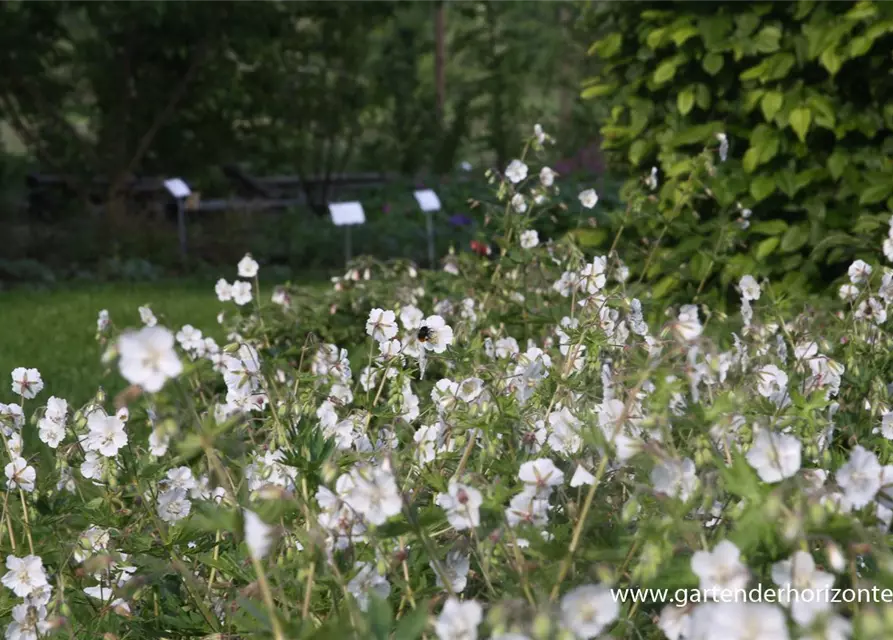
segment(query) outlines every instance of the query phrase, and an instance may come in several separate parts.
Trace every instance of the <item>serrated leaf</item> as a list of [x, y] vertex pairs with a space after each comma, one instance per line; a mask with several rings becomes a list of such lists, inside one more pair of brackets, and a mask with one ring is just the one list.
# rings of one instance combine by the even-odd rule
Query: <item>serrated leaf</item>
[[801, 142], [805, 142], [806, 136], [810, 126], [812, 117], [811, 112], [807, 107], [799, 107], [793, 110], [792, 110], [789, 116], [789, 123], [790, 125], [797, 135]]

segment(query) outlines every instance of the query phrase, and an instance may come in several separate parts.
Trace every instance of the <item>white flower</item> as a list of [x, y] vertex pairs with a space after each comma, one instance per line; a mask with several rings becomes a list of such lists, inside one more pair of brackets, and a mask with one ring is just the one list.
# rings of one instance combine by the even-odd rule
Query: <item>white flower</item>
[[499, 359], [513, 357], [519, 353], [519, 346], [517, 341], [511, 337], [501, 338], [496, 341], [494, 347], [494, 355]]
[[870, 297], [859, 304], [854, 314], [854, 318], [868, 320], [878, 325], [883, 324], [887, 318], [887, 313], [885, 308], [877, 298]]
[[750, 301], [754, 301], [759, 300], [761, 293], [761, 289], [755, 278], [750, 275], [743, 276], [739, 282], [739, 288], [743, 299]]
[[43, 389], [44, 385], [40, 374], [38, 370], [34, 368], [28, 368], [18, 367], [11, 372], [12, 382], [12, 390], [14, 394], [21, 396], [26, 399], [32, 399]]
[[247, 509], [243, 509], [244, 519], [244, 532], [245, 540], [252, 558], [259, 560], [265, 557], [271, 548], [273, 541], [273, 527], [268, 525], [255, 513]]
[[83, 445], [86, 451], [96, 451], [106, 457], [115, 457], [120, 449], [128, 442], [128, 437], [124, 429], [124, 423], [116, 416], [107, 416], [103, 410], [94, 410], [87, 416], [87, 424], [89, 432], [83, 440]]
[[725, 162], [727, 159], [729, 148], [729, 144], [728, 139], [725, 133], [717, 133], [716, 136], [717, 139], [720, 143], [719, 150], [719, 154], [721, 162]]
[[657, 625], [667, 638], [667, 640], [684, 640], [689, 638], [689, 633], [691, 622], [691, 616], [687, 610], [673, 604], [664, 607], [661, 612]]
[[236, 305], [243, 306], [251, 301], [253, 297], [251, 283], [247, 281], [235, 281], [232, 286], [232, 300]]
[[541, 183], [544, 187], [550, 187], [554, 184], [555, 176], [557, 175], [551, 168], [547, 167], [543, 167], [541, 170], [539, 175]]
[[52, 396], [48, 399], [44, 416], [48, 419], [58, 422], [64, 423], [66, 419], [68, 410], [68, 404], [66, 400]]
[[598, 203], [599, 197], [594, 189], [588, 189], [581, 192], [578, 197], [581, 204], [584, 208], [591, 209]]
[[531, 249], [539, 245], [539, 239], [538, 232], [535, 230], [526, 230], [520, 234], [520, 244], [523, 249]]
[[538, 123], [534, 125], [534, 135], [536, 139], [539, 144], [543, 144], [546, 140], [548, 138], [548, 134], [545, 133], [541, 125]]
[[101, 477], [103, 464], [102, 459], [96, 452], [90, 451], [85, 454], [85, 457], [80, 469], [83, 476], [88, 479], [97, 480]]
[[376, 525], [383, 525], [389, 517], [399, 514], [402, 509], [402, 497], [388, 465], [375, 467], [369, 466], [357, 467], [350, 472], [349, 476], [353, 483], [353, 487], [344, 500], [353, 509], [360, 514], [369, 522]]
[[591, 485], [595, 483], [595, 477], [581, 465], [578, 465], [570, 482], [570, 486], [575, 488], [584, 485]]
[[408, 305], [401, 308], [400, 315], [400, 322], [407, 331], [415, 332], [419, 329], [424, 319], [424, 315], [422, 311], [416, 307], [411, 305]]
[[687, 341], [691, 341], [701, 335], [703, 329], [698, 316], [698, 309], [696, 305], [683, 305], [680, 309], [677, 320], [672, 327], [678, 336]]
[[544, 527], [548, 521], [548, 517], [549, 505], [548, 500], [540, 498], [534, 493], [530, 493], [526, 491], [522, 491], [521, 493], [513, 497], [508, 507], [505, 511], [506, 519], [509, 525], [513, 527], [522, 524], [528, 524], [537, 527]]
[[528, 166], [518, 159], [513, 159], [505, 170], [505, 175], [514, 185], [524, 180], [528, 174]]
[[696, 607], [691, 615], [690, 634], [685, 636], [685, 640], [789, 640], [787, 624], [783, 611], [772, 604], [748, 602], [707, 602]]
[[658, 176], [658, 170], [656, 166], [652, 166], [649, 176], [645, 179], [645, 183], [648, 188], [653, 191], [656, 190], [659, 185]]
[[552, 487], [560, 485], [564, 482], [564, 473], [549, 459], [541, 458], [523, 463], [520, 467], [518, 477], [526, 486], [525, 491], [539, 498], [548, 498], [552, 491]]
[[53, 449], [57, 448], [65, 436], [65, 427], [64, 422], [60, 422], [46, 417], [40, 419], [38, 423], [39, 433], [39, 439]]
[[862, 260], [857, 260], [852, 263], [848, 269], [848, 275], [852, 284], [857, 285], [866, 282], [869, 278], [872, 272], [872, 267]]
[[5, 473], [8, 480], [7, 485], [9, 489], [19, 488], [26, 492], [33, 492], [36, 478], [36, 471], [32, 466], [28, 465], [26, 460], [18, 456], [13, 458], [11, 462], [5, 466]]
[[160, 518], [166, 522], [173, 524], [188, 516], [191, 510], [191, 503], [187, 496], [187, 492], [182, 489], [174, 489], [166, 491], [159, 496], [157, 504], [157, 512]]
[[10, 589], [19, 597], [25, 597], [48, 584], [41, 558], [31, 554], [21, 559], [9, 554], [6, 561], [7, 572], [2, 578], [2, 584]]
[[747, 461], [757, 472], [762, 481], [772, 484], [793, 476], [800, 469], [802, 444], [796, 436], [785, 434], [775, 433], [768, 430], [761, 430], [756, 436], [746, 456]]
[[656, 492], [664, 494], [670, 497], [677, 497], [684, 502], [689, 499], [698, 484], [698, 479], [695, 475], [695, 466], [692, 460], [686, 458], [682, 460], [672, 459], [666, 459], [652, 469], [651, 480]]
[[451, 526], [458, 531], [479, 526], [480, 522], [479, 509], [483, 502], [482, 494], [472, 487], [450, 480], [447, 493], [439, 493], [434, 502], [446, 511], [448, 520]]
[[187, 351], [199, 351], [203, 349], [205, 345], [202, 332], [191, 325], [186, 324], [182, 328], [176, 335], [176, 339], [183, 349]]
[[253, 278], [257, 275], [259, 267], [258, 263], [251, 257], [251, 254], [246, 254], [240, 261], [237, 266], [238, 270], [238, 276], [241, 278]]
[[232, 300], [233, 296], [233, 286], [224, 279], [220, 278], [215, 285], [215, 292], [219, 301], [224, 302]]
[[450, 597], [446, 601], [442, 610], [435, 622], [435, 632], [439, 640], [478, 640], [477, 629], [483, 618], [482, 608], [476, 601], [463, 601]]
[[50, 622], [46, 619], [47, 613], [45, 605], [38, 605], [27, 601], [12, 607], [12, 620], [6, 630], [5, 635], [6, 640], [36, 640], [47, 636], [52, 626]]
[[596, 638], [618, 617], [620, 608], [617, 600], [607, 586], [589, 584], [580, 586], [567, 593], [561, 600], [561, 606], [562, 620], [565, 626], [573, 632], [577, 638], [584, 640]]
[[812, 555], [801, 550], [795, 552], [790, 559], [773, 564], [771, 573], [773, 581], [782, 588], [777, 592], [781, 597], [778, 602], [785, 606], [790, 606], [793, 619], [801, 626], [809, 626], [819, 614], [831, 608], [832, 602], [830, 590], [833, 586], [835, 579], [832, 574], [817, 569]]
[[733, 590], [746, 588], [750, 576], [747, 567], [740, 560], [740, 552], [735, 544], [727, 540], [723, 540], [716, 546], [712, 552], [704, 551], [697, 551], [691, 558], [691, 569], [699, 578], [700, 589], [708, 592], [728, 589]]
[[158, 428], [155, 428], [148, 438], [150, 454], [154, 457], [159, 457], [164, 456], [168, 448], [170, 440], [170, 435]]
[[776, 366], [771, 364], [761, 367], [757, 372], [758, 379], [757, 386], [758, 393], [762, 396], [770, 399], [777, 404], [787, 396], [787, 390], [788, 378], [787, 374]]
[[397, 335], [398, 329], [395, 312], [391, 310], [383, 310], [379, 308], [375, 308], [371, 310], [366, 323], [366, 331], [375, 341], [382, 342], [390, 340]]
[[846, 301], [853, 301], [858, 297], [859, 293], [859, 288], [852, 284], [845, 284], [840, 287], [839, 292], [839, 296], [841, 300]]
[[157, 325], [157, 320], [155, 316], [150, 307], [146, 306], [140, 306], [138, 310], [141, 320], [145, 326], [149, 327], [153, 327]]
[[446, 347], [452, 344], [454, 339], [452, 327], [446, 324], [443, 318], [438, 315], [432, 315], [427, 317], [421, 324], [418, 331], [417, 336], [418, 341], [423, 345], [425, 349], [437, 353], [443, 353], [446, 349]]
[[360, 569], [356, 576], [348, 582], [348, 591], [355, 598], [360, 609], [365, 612], [368, 608], [369, 602], [369, 594], [373, 593], [381, 599], [387, 598], [390, 593], [390, 584], [385, 577], [379, 574], [374, 564], [370, 563], [356, 563], [356, 567]]
[[[461, 593], [467, 585], [467, 576], [470, 569], [469, 557], [458, 550], [453, 550], [448, 553], [444, 562], [439, 564], [446, 578], [453, 593], [456, 594]], [[440, 572], [437, 572], [432, 561], [430, 565], [435, 570], [437, 586], [441, 587], [445, 586]]]
[[511, 204], [514, 210], [518, 213], [525, 213], [528, 208], [527, 202], [522, 194], [515, 194], [511, 200]]
[[853, 449], [848, 460], [836, 473], [835, 478], [837, 483], [843, 490], [847, 500], [853, 508], [860, 509], [870, 503], [874, 498], [881, 486], [881, 480], [882, 468], [876, 455], [857, 444]]
[[109, 312], [105, 309], [99, 311], [97, 318], [97, 332], [102, 333], [108, 328], [110, 321]]
[[182, 372], [182, 364], [178, 358], [174, 349], [174, 335], [164, 327], [147, 327], [137, 331], [126, 332], [118, 339], [118, 350], [120, 354], [119, 368], [122, 376], [130, 383], [141, 387], [146, 391], [153, 393], [161, 389], [168, 378], [174, 378]]

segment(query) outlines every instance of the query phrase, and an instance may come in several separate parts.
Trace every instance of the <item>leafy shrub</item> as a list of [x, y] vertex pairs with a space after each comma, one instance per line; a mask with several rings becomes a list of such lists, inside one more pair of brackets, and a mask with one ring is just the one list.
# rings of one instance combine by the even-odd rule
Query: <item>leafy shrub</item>
[[[490, 213], [495, 251], [489, 258], [466, 253], [449, 256], [442, 271], [419, 272], [409, 264], [362, 260], [324, 292], [278, 289], [258, 300], [257, 265], [249, 256], [239, 262], [237, 282], [217, 282], [229, 344], [222, 348], [187, 325], [174, 334], [144, 312], [145, 328], [124, 332], [100, 314], [97, 338], [107, 349], [104, 360], [133, 385], [112, 401], [101, 392], [85, 407], [69, 409], [33, 369], [12, 371], [15, 405], [0, 405], [7, 455], [8, 492], [0, 545], [8, 555], [0, 611], [13, 613], [7, 634], [154, 637], [394, 638], [579, 640], [599, 637], [786, 640], [790, 638], [888, 638], [893, 630], [882, 596], [830, 602], [828, 588], [893, 589], [893, 554], [889, 548], [892, 418], [890, 393], [881, 376], [891, 365], [887, 310], [893, 299], [893, 274], [861, 261], [850, 265], [843, 301], [814, 296], [807, 307], [776, 295], [773, 282], [746, 276], [738, 282], [739, 308], [733, 315], [701, 304], [669, 308], [654, 299], [652, 287], [629, 278], [621, 245], [592, 260], [569, 238], [539, 245], [530, 232], [554, 188], [541, 187], [526, 155], [499, 182]], [[735, 589], [786, 589], [812, 597], [783, 603], [741, 601]], [[709, 151], [692, 164], [688, 185], [713, 167]], [[630, 588], [669, 589], [632, 597]], [[580, 205], [593, 205], [595, 193], [580, 193]]]
[[[822, 3], [801, 1], [781, 3], [598, 3], [593, 21], [600, 33], [590, 51], [602, 61], [601, 69], [584, 90], [584, 95], [602, 102], [608, 117], [601, 130], [611, 167], [646, 174], [655, 164], [665, 185], [659, 196], [664, 199], [678, 192], [677, 177], [688, 173], [691, 154], [723, 132], [728, 138], [729, 158], [712, 187], [717, 206], [700, 206], [674, 219], [637, 218], [633, 226], [640, 237], [664, 236], [663, 246], [676, 250], [659, 252], [653, 265], [662, 276], [674, 271], [679, 263], [711, 262], [706, 276], [731, 281], [746, 273], [770, 276], [791, 288], [825, 283], [837, 276], [855, 257], [866, 257], [878, 244], [893, 209], [893, 78], [889, 73], [893, 34], [893, 4], [880, 2]], [[728, 245], [718, 218], [733, 215], [738, 208], [753, 210], [753, 223], [737, 244], [717, 253], [717, 245]], [[700, 283], [704, 273], [696, 268], [687, 280]]]

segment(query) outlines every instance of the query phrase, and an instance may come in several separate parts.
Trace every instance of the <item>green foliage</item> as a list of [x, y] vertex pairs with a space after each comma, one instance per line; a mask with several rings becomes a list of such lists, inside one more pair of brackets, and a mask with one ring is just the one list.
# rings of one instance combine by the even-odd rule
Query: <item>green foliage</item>
[[[680, 262], [696, 262], [707, 246], [719, 245], [707, 276], [727, 282], [746, 272], [783, 279], [783, 285], [820, 284], [839, 274], [841, 267], [856, 258], [871, 256], [893, 207], [893, 78], [889, 73], [893, 34], [893, 5], [884, 2], [820, 3], [803, 1], [779, 3], [598, 3], [590, 21], [600, 33], [590, 52], [602, 64], [583, 89], [583, 95], [606, 103], [609, 114], [602, 126], [603, 146], [613, 167], [644, 172], [657, 165], [669, 191], [676, 192], [676, 179], [692, 155], [706, 144], [717, 150], [716, 133], [728, 135], [729, 161], [715, 164], [716, 204], [700, 204], [668, 227], [663, 244], [676, 250], [655, 256], [654, 273], [665, 273]], [[731, 246], [722, 247], [720, 218], [735, 206], [752, 210], [754, 224]], [[654, 220], [623, 220], [643, 237], [653, 236]]]

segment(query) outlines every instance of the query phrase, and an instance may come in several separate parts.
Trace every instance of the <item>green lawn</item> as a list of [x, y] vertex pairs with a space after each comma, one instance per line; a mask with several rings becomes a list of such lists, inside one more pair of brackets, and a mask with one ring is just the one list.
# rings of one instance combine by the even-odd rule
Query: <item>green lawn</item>
[[[148, 304], [157, 316], [159, 323], [175, 330], [184, 324], [191, 324], [221, 342], [224, 337], [215, 315], [226, 306], [216, 299], [213, 282], [172, 281], [160, 283], [123, 283], [73, 287], [69, 289], [38, 292], [19, 290], [0, 293], [0, 402], [15, 401], [10, 388], [10, 371], [17, 366], [36, 367], [41, 373], [46, 386], [40, 400], [53, 395], [65, 398], [74, 406], [79, 406], [91, 397], [100, 385], [111, 395], [126, 386], [115, 369], [106, 371], [100, 360], [102, 350], [95, 340], [97, 314], [100, 309], [107, 309], [116, 327], [141, 326], [137, 307]], [[271, 289], [265, 286], [267, 296]]]

